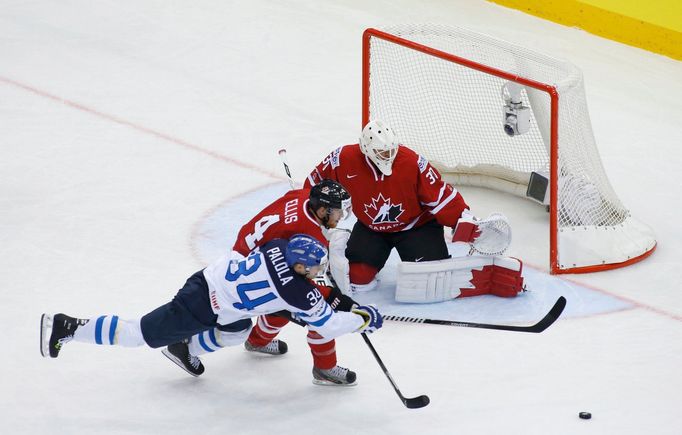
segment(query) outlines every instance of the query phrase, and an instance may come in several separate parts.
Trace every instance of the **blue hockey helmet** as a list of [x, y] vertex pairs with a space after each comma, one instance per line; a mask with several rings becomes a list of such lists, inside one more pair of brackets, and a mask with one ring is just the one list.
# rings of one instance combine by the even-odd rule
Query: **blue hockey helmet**
[[305, 266], [307, 271], [311, 268], [317, 266], [325, 267], [327, 260], [327, 250], [323, 244], [313, 237], [305, 234], [296, 234], [290, 238], [286, 248], [285, 257], [287, 264], [291, 267], [298, 263]]

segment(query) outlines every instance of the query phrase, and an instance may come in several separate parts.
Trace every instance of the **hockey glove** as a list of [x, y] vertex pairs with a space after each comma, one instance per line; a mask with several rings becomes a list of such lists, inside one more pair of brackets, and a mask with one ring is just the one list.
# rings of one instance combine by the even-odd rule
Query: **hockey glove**
[[453, 242], [461, 242], [472, 243], [480, 235], [480, 231], [476, 222], [477, 220], [471, 212], [468, 209], [464, 210], [453, 231]]
[[377, 308], [371, 305], [365, 306], [358, 306], [352, 310], [353, 313], [362, 316], [365, 321], [365, 323], [355, 332], [372, 333], [382, 327], [383, 323], [383, 319]]
[[330, 291], [329, 296], [326, 297], [325, 300], [331, 307], [335, 311], [342, 311], [349, 312], [355, 307], [360, 305], [348, 296], [342, 293], [338, 287], [334, 286], [330, 287]]

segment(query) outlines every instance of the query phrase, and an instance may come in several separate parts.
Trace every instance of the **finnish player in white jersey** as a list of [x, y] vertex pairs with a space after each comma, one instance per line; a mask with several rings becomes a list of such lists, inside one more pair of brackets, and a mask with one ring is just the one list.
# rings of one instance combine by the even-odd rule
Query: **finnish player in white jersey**
[[146, 345], [153, 348], [167, 346], [162, 353], [193, 376], [200, 376], [205, 369], [198, 356], [227, 346], [238, 345], [245, 341], [252, 327], [251, 317], [285, 310], [324, 337], [333, 338], [351, 332], [373, 332], [382, 326], [382, 318], [377, 309], [371, 306], [358, 306], [350, 312], [336, 312], [328, 305], [311, 279], [326, 267], [327, 251], [319, 241], [307, 235], [297, 234], [289, 240], [275, 239], [245, 257], [235, 253], [221, 258], [204, 269], [191, 276], [170, 302], [135, 320], [124, 320], [115, 315], [104, 315], [87, 319], [74, 318], [63, 314], [43, 314], [41, 320], [41, 352], [44, 357], [56, 358], [65, 344], [72, 341], [103, 345], [119, 345], [129, 347]]

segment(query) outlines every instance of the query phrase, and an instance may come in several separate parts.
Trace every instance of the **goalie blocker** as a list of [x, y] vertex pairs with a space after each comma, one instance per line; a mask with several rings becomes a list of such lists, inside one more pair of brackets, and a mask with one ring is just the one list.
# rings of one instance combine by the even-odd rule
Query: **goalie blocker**
[[466, 256], [426, 262], [401, 262], [398, 266], [397, 284], [395, 298], [397, 302], [422, 303], [440, 302], [460, 297], [465, 297], [489, 294], [502, 297], [514, 297], [523, 289], [522, 262], [516, 258], [499, 256]]

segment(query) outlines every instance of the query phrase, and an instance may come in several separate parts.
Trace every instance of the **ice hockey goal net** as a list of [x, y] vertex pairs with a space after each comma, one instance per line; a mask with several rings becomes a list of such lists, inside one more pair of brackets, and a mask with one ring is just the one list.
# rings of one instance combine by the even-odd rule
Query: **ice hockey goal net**
[[[428, 158], [452, 184], [483, 186], [533, 198], [549, 207], [550, 272], [555, 273], [589, 272], [628, 265], [648, 256], [657, 245], [651, 228], [632, 217], [616, 195], [604, 171], [594, 138], [588, 112], [581, 73], [575, 66], [509, 43], [463, 29], [440, 25], [400, 25], [381, 30], [367, 29], [363, 36], [363, 125], [371, 119], [382, 119], [396, 130], [401, 142]], [[516, 107], [527, 107], [530, 118], [526, 132], [511, 136], [503, 129], [505, 109], [514, 82], [521, 101]]]

